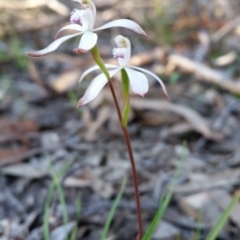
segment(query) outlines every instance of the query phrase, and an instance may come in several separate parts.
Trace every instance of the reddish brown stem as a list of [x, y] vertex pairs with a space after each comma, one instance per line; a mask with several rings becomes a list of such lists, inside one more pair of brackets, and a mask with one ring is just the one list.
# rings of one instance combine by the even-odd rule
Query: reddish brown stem
[[135, 198], [137, 211], [138, 223], [139, 233], [137, 239], [140, 240], [142, 239], [143, 233], [142, 217], [141, 210], [140, 198], [138, 184], [138, 179], [137, 174], [134, 157], [130, 138], [127, 127], [126, 127], [122, 125], [122, 115], [120, 109], [113, 86], [111, 80], [108, 81], [110, 88], [111, 92], [113, 97], [117, 112], [119, 120], [124, 136], [128, 152], [131, 164], [132, 173], [133, 179], [134, 190], [135, 194]]
[[131, 143], [127, 127], [122, 124], [122, 116], [118, 103], [116, 96], [110, 77], [109, 73], [106, 68], [101, 58], [97, 45], [95, 45], [95, 46], [91, 51], [94, 59], [98, 65], [99, 67], [105, 75], [108, 80], [108, 81], [110, 88], [114, 101], [117, 111], [119, 120], [124, 136], [127, 147], [128, 152], [131, 164], [132, 173], [133, 179], [134, 190], [135, 194], [135, 198], [137, 210], [138, 223], [139, 229], [139, 233], [137, 237], [137, 240], [141, 240], [143, 236], [142, 216], [141, 215], [140, 197], [139, 193], [138, 184], [137, 174], [135, 164]]

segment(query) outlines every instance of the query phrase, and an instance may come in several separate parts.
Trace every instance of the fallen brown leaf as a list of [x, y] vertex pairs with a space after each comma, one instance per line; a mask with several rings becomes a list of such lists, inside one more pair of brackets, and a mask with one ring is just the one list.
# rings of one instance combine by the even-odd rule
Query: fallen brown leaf
[[1, 135], [14, 135], [20, 133], [38, 132], [39, 128], [39, 127], [36, 122], [30, 120], [20, 121], [22, 120], [14, 121], [10, 121], [9, 119], [5, 118], [1, 118], [0, 121], [0, 129]]

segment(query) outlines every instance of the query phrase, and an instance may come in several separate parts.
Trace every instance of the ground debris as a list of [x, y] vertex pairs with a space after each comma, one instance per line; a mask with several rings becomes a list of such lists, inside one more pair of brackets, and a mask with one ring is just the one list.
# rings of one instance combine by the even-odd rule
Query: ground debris
[[[111, 94], [107, 85], [95, 100], [86, 106], [76, 109], [77, 103], [92, 80], [100, 71], [91, 73], [78, 85], [78, 81], [82, 72], [94, 65], [90, 52], [77, 57], [71, 50], [79, 45], [80, 36], [61, 45], [58, 51], [40, 59], [26, 59], [25, 51], [45, 48], [52, 42], [56, 31], [69, 23], [69, 10], [79, 6], [78, 2], [49, 0], [23, 1], [10, 0], [0, 3], [0, 36], [4, 36], [0, 41], [0, 180], [0, 240], [42, 240], [44, 232], [43, 219], [48, 194], [54, 183], [49, 167], [49, 159], [55, 171], [64, 194], [69, 223], [64, 227], [62, 207], [58, 191], [54, 188], [48, 211], [48, 221], [51, 239], [64, 239], [66, 226], [69, 233], [77, 229], [77, 239], [88, 240], [98, 240], [114, 200], [117, 195], [124, 177], [128, 177], [128, 184], [115, 214], [107, 239], [116, 240], [124, 240], [135, 239], [137, 234], [136, 211], [131, 173], [131, 166]], [[104, 63], [118, 64], [117, 59], [112, 58], [113, 39], [115, 35], [121, 34], [130, 38], [132, 42], [132, 52], [131, 65], [151, 70], [162, 79], [172, 100], [168, 103], [158, 83], [148, 74], [149, 90], [144, 99], [130, 92], [130, 100], [131, 106], [128, 124], [138, 175], [144, 226], [146, 230], [156, 213], [160, 198], [166, 195], [172, 183], [177, 169], [179, 173], [171, 202], [155, 233], [154, 239], [195, 239], [196, 233], [201, 229], [201, 238], [204, 239], [239, 187], [240, 173], [239, 144], [240, 140], [239, 67], [239, 18], [240, 2], [236, 0], [212, 1], [161, 0], [161, 6], [155, 1], [110, 1], [94, 0], [98, 9], [96, 27], [111, 20], [126, 18], [137, 21], [146, 31], [150, 39], [139, 36], [127, 29], [117, 28], [99, 32], [98, 43]], [[240, 231], [239, 212], [239, 204], [237, 204], [219, 238], [227, 240], [238, 240]], [[113, 77], [112, 81], [121, 110], [123, 98], [120, 74]], [[76, 205], [80, 195], [82, 210], [78, 219]], [[202, 221], [198, 218], [202, 211]]]
[[51, 232], [50, 239], [52, 240], [56, 240], [56, 239], [60, 240], [64, 240], [72, 230], [76, 224], [76, 222], [70, 222], [66, 225], [63, 225], [56, 228]]
[[181, 208], [187, 215], [191, 217], [196, 221], [201, 218], [201, 222], [206, 223], [204, 224], [209, 225], [210, 228], [215, 225], [221, 214], [221, 211], [217, 206], [211, 197], [211, 193], [207, 192], [201, 192], [194, 195], [192, 195], [179, 199], [179, 204]]
[[161, 222], [157, 228], [153, 236], [153, 239], [156, 240], [170, 240], [174, 239], [179, 236], [180, 236], [180, 232], [179, 229], [175, 227], [171, 224], [165, 221], [161, 221]]

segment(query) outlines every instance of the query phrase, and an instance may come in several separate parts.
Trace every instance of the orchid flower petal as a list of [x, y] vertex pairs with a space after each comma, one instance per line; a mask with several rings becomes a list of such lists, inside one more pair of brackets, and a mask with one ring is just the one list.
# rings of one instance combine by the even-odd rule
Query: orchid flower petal
[[129, 66], [127, 66], [133, 69], [136, 69], [142, 72], [146, 73], [150, 75], [154, 78], [159, 82], [166, 97], [170, 100], [171, 100], [167, 92], [165, 85], [161, 79], [155, 74], [150, 71], [139, 67]]
[[95, 22], [92, 10], [88, 8], [83, 10], [78, 10], [80, 11], [82, 26], [84, 30], [88, 30], [93, 28]]
[[130, 29], [139, 34], [141, 34], [147, 36], [147, 35], [143, 29], [135, 22], [131, 20], [127, 19], [118, 19], [105, 24], [102, 26], [98, 28], [94, 29], [94, 31], [96, 31], [113, 27], [122, 27]]
[[96, 20], [96, 14], [97, 10], [96, 12], [96, 7], [94, 3], [90, 0], [87, 0], [85, 4], [82, 0], [82, 4], [85, 9], [88, 8], [90, 8], [92, 11], [94, 24], [92, 26], [93, 28]]
[[82, 22], [81, 17], [82, 13], [81, 15], [81, 10], [75, 9], [70, 13], [70, 22], [73, 24], [81, 24]]
[[[108, 81], [104, 73], [101, 73], [101, 74], [94, 78], [89, 86], [86, 91], [84, 95], [78, 102], [78, 107], [80, 107], [88, 103], [96, 98], [105, 85]], [[119, 71], [119, 68], [109, 71], [109, 73], [110, 77], [114, 77], [112, 76]]]
[[125, 69], [128, 75], [131, 88], [133, 92], [143, 97], [148, 92], [149, 86], [147, 78], [144, 74], [134, 70], [126, 67]]
[[93, 13], [94, 21], [95, 23], [96, 15], [96, 7], [94, 3], [90, 0], [85, 1], [81, 0], [72, 0], [75, 1], [81, 4], [84, 9], [88, 8], [92, 8], [91, 9]]
[[97, 13], [95, 4], [91, 1], [90, 0], [91, 4], [92, 7], [91, 8], [93, 12], [93, 17], [94, 23], [92, 27], [94, 27], [94, 26], [96, 19], [96, 15]]
[[62, 37], [58, 39], [53, 42], [47, 47], [46, 48], [39, 51], [33, 52], [27, 52], [26, 54], [29, 56], [34, 57], [38, 57], [46, 55], [52, 52], [58, 48], [61, 44], [67, 40], [76, 36], [80, 35], [82, 33], [78, 33], [74, 34]]
[[[94, 66], [86, 70], [82, 75], [79, 81], [79, 83], [83, 80], [86, 75], [95, 70], [97, 70], [101, 68], [97, 65]], [[106, 68], [118, 68], [120, 67], [110, 64], [104, 64]]]
[[82, 37], [80, 41], [79, 47], [76, 49], [74, 49], [75, 52], [79, 54], [88, 52], [90, 50], [96, 45], [98, 37], [97, 34], [90, 32], [85, 32]]
[[115, 58], [124, 58], [126, 54], [126, 49], [124, 48], [114, 48], [112, 52], [113, 52], [114, 59]]
[[71, 24], [69, 25], [68, 25], [62, 28], [56, 33], [55, 38], [56, 39], [61, 31], [66, 30], [75, 30], [79, 32], [82, 32], [83, 30], [82, 26], [81, 26], [77, 24]]

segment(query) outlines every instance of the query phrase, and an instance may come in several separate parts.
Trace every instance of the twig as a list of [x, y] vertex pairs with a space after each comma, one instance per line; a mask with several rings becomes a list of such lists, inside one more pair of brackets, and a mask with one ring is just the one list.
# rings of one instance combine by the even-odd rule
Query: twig
[[169, 74], [177, 67], [179, 67], [183, 70], [187, 72], [193, 73], [199, 77], [198, 80], [206, 81], [207, 82], [218, 85], [220, 87], [230, 92], [235, 94], [239, 94], [240, 92], [240, 84], [232, 79], [228, 78], [223, 72], [213, 69], [201, 63], [195, 62], [190, 59], [180, 55], [174, 54], [173, 54], [169, 56], [169, 60], [167, 68], [168, 75]]
[[36, 149], [32, 149], [28, 151], [17, 156], [11, 157], [1, 160], [0, 165], [0, 167], [7, 166], [5, 165], [15, 164], [31, 157], [42, 152], [43, 150], [40, 148], [34, 148]]
[[211, 37], [212, 42], [216, 43], [217, 42], [220, 40], [226, 35], [230, 32], [239, 24], [240, 24], [240, 16], [237, 17], [223, 26], [223, 27], [216, 31]]
[[200, 44], [195, 51], [195, 53], [194, 60], [198, 62], [203, 62], [203, 61], [207, 55], [210, 49], [210, 38], [207, 32], [205, 31], [200, 31], [197, 33]]

